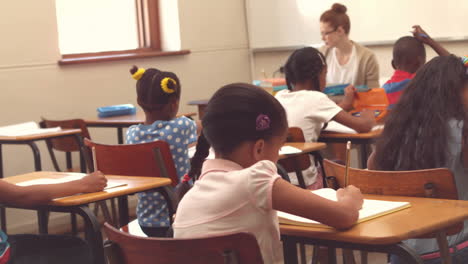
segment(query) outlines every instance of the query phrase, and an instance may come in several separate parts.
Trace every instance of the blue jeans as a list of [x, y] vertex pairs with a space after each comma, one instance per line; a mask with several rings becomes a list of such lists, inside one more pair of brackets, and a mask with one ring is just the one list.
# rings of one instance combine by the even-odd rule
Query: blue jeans
[[61, 264], [65, 263], [70, 264], [77, 264], [92, 263], [93, 260], [90, 249], [87, 243], [80, 238], [60, 235], [11, 235], [7, 237], [10, 244], [11, 250], [10, 259], [7, 264], [27, 264], [31, 263], [40, 264]]
[[[455, 264], [464, 264], [468, 263], [468, 247], [463, 248], [463, 249], [456, 251], [451, 254], [452, 258], [452, 263]], [[433, 258], [435, 259], [425, 260], [422, 262], [425, 264], [440, 264], [442, 263], [440, 258]], [[395, 255], [391, 255], [391, 264], [407, 264], [403, 262]]]

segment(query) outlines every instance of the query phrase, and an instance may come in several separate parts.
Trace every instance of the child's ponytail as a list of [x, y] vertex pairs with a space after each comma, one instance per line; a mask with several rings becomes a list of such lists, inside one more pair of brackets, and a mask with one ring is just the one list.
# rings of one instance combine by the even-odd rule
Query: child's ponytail
[[198, 138], [196, 147], [196, 151], [194, 155], [191, 160], [191, 166], [189, 172], [185, 175], [180, 183], [176, 187], [175, 193], [180, 201], [188, 190], [191, 188], [189, 182], [192, 178], [194, 181], [198, 179], [200, 175], [203, 163], [208, 155], [209, 153], [210, 145], [206, 139], [202, 132]]

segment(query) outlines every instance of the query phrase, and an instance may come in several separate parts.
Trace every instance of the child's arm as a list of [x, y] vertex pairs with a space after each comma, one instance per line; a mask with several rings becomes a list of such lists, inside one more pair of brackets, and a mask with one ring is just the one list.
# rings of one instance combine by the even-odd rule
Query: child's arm
[[356, 88], [352, 85], [348, 85], [344, 90], [344, 99], [340, 102], [337, 105], [341, 107], [343, 110], [348, 111], [352, 110], [353, 108], [353, 104], [356, 92]]
[[31, 206], [40, 204], [44, 204], [55, 198], [63, 197], [86, 192], [95, 192], [103, 190], [107, 184], [107, 180], [101, 172], [97, 171], [78, 180], [57, 184], [47, 184], [27, 186], [19, 186], [0, 180], [0, 203], [4, 203], [22, 206]]
[[338, 190], [337, 195], [337, 202], [326, 199], [312, 193], [308, 190], [299, 188], [281, 179], [279, 179], [274, 182], [272, 194], [273, 209], [278, 210], [300, 216], [315, 220], [327, 225], [340, 229], [348, 228], [355, 224], [359, 215], [358, 211], [362, 207], [363, 199], [361, 192], [355, 186], [348, 186], [347, 188]]
[[376, 123], [375, 119], [374, 112], [373, 110], [363, 109], [365, 110], [361, 111], [361, 115], [362, 116], [358, 117], [353, 116], [347, 112], [343, 111], [341, 111], [332, 119], [335, 121], [351, 128], [355, 130], [360, 133], [365, 133], [370, 131], [374, 127]]
[[441, 45], [436, 41], [431, 38], [419, 25], [414, 25], [416, 26], [413, 26], [414, 31], [413, 32], [413, 36], [420, 41], [428, 45], [440, 56], [446, 56], [451, 54]]

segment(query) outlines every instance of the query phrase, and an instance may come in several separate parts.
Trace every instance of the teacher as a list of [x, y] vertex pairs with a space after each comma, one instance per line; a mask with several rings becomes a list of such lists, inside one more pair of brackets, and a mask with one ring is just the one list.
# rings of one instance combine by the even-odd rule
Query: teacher
[[320, 20], [320, 32], [325, 45], [319, 49], [325, 56], [328, 67], [327, 78], [326, 77], [327, 84], [344, 84], [349, 83], [355, 85], [366, 85], [370, 88], [376, 88], [380, 87], [379, 82], [379, 66], [375, 54], [369, 49], [349, 39], [350, 25], [350, 19], [346, 13], [347, 9], [343, 4], [334, 3], [332, 7], [321, 15]]

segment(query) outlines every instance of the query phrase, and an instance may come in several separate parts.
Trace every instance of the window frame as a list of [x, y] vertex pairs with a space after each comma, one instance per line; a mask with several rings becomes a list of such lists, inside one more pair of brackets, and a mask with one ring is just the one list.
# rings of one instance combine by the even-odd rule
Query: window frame
[[59, 65], [79, 64], [84, 63], [96, 62], [115, 61], [119, 60], [143, 58], [163, 56], [182, 55], [190, 53], [190, 50], [168, 51], [162, 51], [161, 46], [161, 35], [159, 9], [159, 0], [135, 0], [136, 4], [137, 14], [138, 40], [140, 48], [128, 50], [98, 52], [88, 53], [66, 54], [61, 54], [62, 58], [58, 62]]

